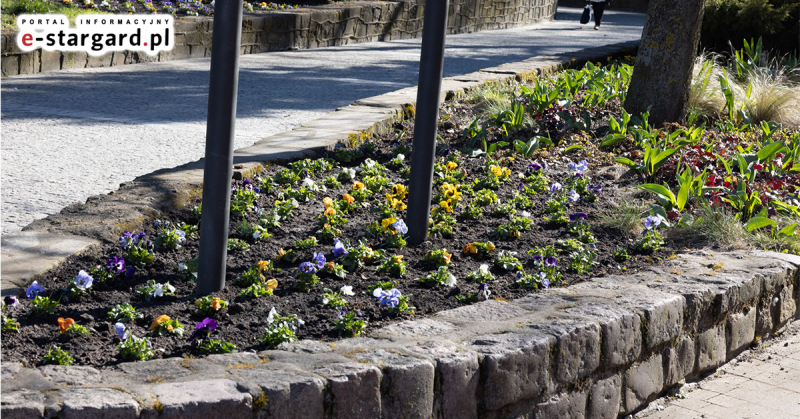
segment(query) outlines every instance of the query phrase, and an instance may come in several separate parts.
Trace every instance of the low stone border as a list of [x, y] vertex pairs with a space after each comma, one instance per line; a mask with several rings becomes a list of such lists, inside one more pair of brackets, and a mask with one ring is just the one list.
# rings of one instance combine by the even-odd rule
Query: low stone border
[[89, 367], [47, 366], [29, 369], [8, 361], [2, 364], [2, 416], [6, 419], [48, 417], [77, 418], [161, 418], [201, 416], [205, 418], [488, 418], [614, 418], [634, 411], [681, 380], [712, 371], [756, 341], [779, 331], [793, 319], [798, 318], [800, 257], [776, 253], [744, 251], [724, 253], [697, 251], [682, 254], [637, 275], [597, 278], [566, 288], [552, 289], [509, 302], [489, 301], [442, 312], [425, 319], [407, 321], [373, 331], [368, 338], [354, 338], [332, 343], [305, 341], [281, 345], [278, 350], [210, 356], [202, 359], [175, 358], [123, 364], [102, 371]]
[[[296, 10], [244, 15], [242, 24], [241, 55], [282, 50], [309, 49], [358, 43], [407, 39], [421, 36], [424, 0], [406, 0], [382, 2], [345, 2]], [[143, 53], [126, 51], [110, 53], [94, 57], [82, 52], [35, 51], [24, 53], [17, 48], [15, 30], [2, 34], [0, 73], [4, 76], [10, 76], [77, 68], [109, 67], [127, 64], [209, 57], [212, 49], [213, 17], [182, 17], [175, 20], [175, 47], [152, 57]], [[554, 18], [558, 0], [450, 0], [448, 17], [448, 34], [504, 29], [528, 25]]]
[[[140, 229], [147, 220], [157, 218], [162, 208], [184, 205], [191, 197], [200, 195], [203, 169], [203, 160], [173, 168], [161, 170], [120, 185], [119, 189], [109, 194], [90, 197], [85, 204], [76, 203], [65, 208], [59, 213], [33, 222], [21, 231], [3, 234], [0, 246], [0, 266], [2, 270], [2, 295], [17, 294], [35, 275], [43, 273], [65, 258], [101, 241], [114, 242], [122, 231]], [[338, 143], [364, 138], [373, 133], [387, 133], [395, 122], [413, 114], [416, 100], [416, 86], [357, 101], [353, 105], [341, 108], [293, 130], [262, 139], [253, 145], [234, 151], [234, 178], [249, 177], [261, 170], [263, 162], [277, 161], [311, 155]], [[499, 82], [556, 70], [565, 66], [581, 66], [588, 60], [597, 60], [616, 55], [631, 54], [638, 45], [638, 40], [577, 51], [558, 56], [539, 56], [520, 62], [505, 64], [466, 75], [450, 77], [443, 79], [440, 101], [464, 94], [465, 90], [489, 82]]]

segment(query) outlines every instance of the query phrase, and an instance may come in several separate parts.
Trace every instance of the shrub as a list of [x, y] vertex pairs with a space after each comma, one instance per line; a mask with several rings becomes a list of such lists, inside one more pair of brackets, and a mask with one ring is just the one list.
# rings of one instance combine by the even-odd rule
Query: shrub
[[796, 0], [706, 0], [701, 33], [701, 45], [704, 49], [719, 52], [729, 51], [731, 45], [737, 49], [742, 47], [744, 39], [756, 39], [763, 36], [765, 46], [768, 45], [784, 54], [794, 51], [797, 47], [798, 33], [800, 29], [800, 1]]

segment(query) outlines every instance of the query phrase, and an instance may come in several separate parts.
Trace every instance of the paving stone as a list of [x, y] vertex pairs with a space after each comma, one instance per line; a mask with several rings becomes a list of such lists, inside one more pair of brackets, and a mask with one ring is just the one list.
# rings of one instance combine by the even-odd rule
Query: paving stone
[[621, 400], [622, 379], [620, 375], [614, 375], [608, 378], [596, 381], [591, 387], [589, 403], [588, 404], [586, 414], [587, 419], [616, 419], [619, 413]]
[[249, 393], [239, 392], [234, 381], [227, 379], [217, 379], [215, 380], [208, 380], [172, 383], [157, 385], [152, 388], [152, 392], [161, 404], [160, 418], [172, 418], [201, 417], [205, 419], [226, 419], [247, 418], [251, 417], [253, 397]]
[[724, 363], [726, 359], [727, 351], [725, 333], [725, 324], [720, 324], [700, 334], [696, 338], [696, 343], [697, 347], [696, 351], [697, 359], [696, 364], [698, 373], [701, 373], [718, 367]]
[[622, 413], [629, 413], [638, 408], [662, 390], [664, 385], [664, 374], [661, 354], [655, 354], [643, 362], [628, 369], [625, 374], [624, 391], [624, 397]]
[[72, 385], [77, 385], [81, 386], [98, 383], [102, 381], [102, 377], [100, 372], [94, 368], [82, 366], [70, 366], [46, 365], [38, 368], [44, 376], [55, 384]]
[[77, 388], [61, 390], [61, 397], [63, 405], [60, 416], [65, 419], [125, 419], [138, 417], [141, 408], [138, 402], [129, 394], [120, 390], [104, 388]]
[[29, 279], [54, 267], [68, 257], [100, 242], [89, 238], [63, 234], [57, 234], [40, 231], [27, 231], [3, 233], [0, 254], [0, 261], [3, 289], [26, 286]]
[[45, 409], [45, 397], [40, 391], [7, 391], [4, 387], [0, 401], [0, 406], [2, 414], [2, 418], [7, 419], [26, 419], [39, 418], [43, 416]]
[[434, 386], [434, 364], [429, 361], [379, 349], [355, 354], [354, 357], [361, 362], [368, 362], [379, 366], [382, 372], [381, 385], [381, 418], [387, 419], [402, 418], [430, 418], [433, 412]]
[[20, 371], [22, 364], [18, 362], [7, 362], [3, 361], [0, 365], [0, 375], [3, 381], [13, 379], [14, 375]]
[[565, 384], [588, 376], [600, 366], [600, 325], [594, 322], [584, 320], [552, 319], [543, 324], [535, 324], [528, 326], [534, 330], [553, 335], [556, 339], [554, 367], [554, 377], [558, 382]]
[[325, 353], [334, 351], [333, 344], [316, 341], [304, 339], [302, 340], [290, 343], [282, 343], [277, 349], [284, 351], [299, 353]]
[[237, 352], [239, 353], [219, 354], [213, 354], [205, 358], [207, 361], [215, 363], [215, 364], [229, 368], [238, 368], [244, 365], [256, 365], [262, 363], [263, 359], [254, 353], [248, 352]]
[[641, 353], [642, 347], [641, 318], [634, 312], [613, 304], [594, 302], [588, 302], [575, 307], [564, 310], [565, 313], [584, 315], [596, 319], [602, 327], [602, 342], [601, 347], [602, 363], [609, 368], [613, 368], [629, 364], [638, 359]]
[[372, 333], [372, 336], [385, 338], [394, 337], [410, 337], [433, 336], [440, 336], [457, 330], [457, 327], [449, 323], [430, 318], [415, 320], [409, 320], [383, 327], [379, 330]]
[[666, 369], [665, 376], [665, 386], [669, 387], [674, 385], [692, 373], [696, 364], [695, 345], [694, 339], [690, 336], [682, 336], [674, 346], [670, 346], [665, 352]]
[[477, 352], [481, 358], [481, 386], [483, 390], [483, 399], [478, 402], [487, 410], [497, 410], [509, 404], [522, 400], [538, 398], [552, 387], [548, 371], [550, 367], [550, 349], [555, 346], [556, 340], [553, 336], [542, 334], [508, 334], [483, 336], [468, 340], [469, 348]]
[[320, 418], [324, 416], [325, 381], [321, 378], [299, 374], [295, 371], [270, 370], [265, 368], [256, 368], [252, 369], [234, 371], [231, 378], [239, 383], [245, 383], [255, 385], [265, 398], [260, 394], [254, 394], [254, 409], [257, 413], [257, 417], [295, 419], [309, 419]]
[[757, 310], [753, 307], [749, 307], [742, 312], [734, 313], [728, 316], [726, 331], [727, 357], [730, 358], [740, 351], [748, 347], [753, 341], [755, 337], [756, 323], [756, 318]]
[[326, 378], [329, 383], [328, 391], [331, 398], [331, 418], [336, 419], [374, 419], [381, 416], [381, 371], [376, 367], [363, 364], [351, 363], [338, 363], [316, 369], [314, 372]]
[[579, 392], [575, 392], [568, 394], [560, 394], [543, 403], [538, 404], [534, 410], [534, 419], [581, 419], [585, 418], [587, 397], [585, 393]]

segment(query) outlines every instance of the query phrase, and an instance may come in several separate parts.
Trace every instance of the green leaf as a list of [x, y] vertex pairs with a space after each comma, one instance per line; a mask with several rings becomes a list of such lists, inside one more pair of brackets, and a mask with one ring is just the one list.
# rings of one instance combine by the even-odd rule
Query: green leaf
[[600, 147], [606, 147], [611, 146], [623, 141], [627, 138], [625, 135], [619, 134], [610, 134], [605, 137], [604, 136], [604, 141], [601, 143]]
[[757, 229], [777, 225], [777, 222], [766, 217], [757, 216], [750, 219], [745, 226], [746, 229], [751, 232]]
[[778, 235], [786, 236], [787, 237], [791, 237], [795, 235], [798, 227], [798, 223], [794, 223], [785, 227], [778, 232]]
[[688, 200], [689, 195], [689, 191], [691, 188], [691, 182], [687, 182], [683, 184], [678, 192], [677, 201], [677, 209], [682, 212]]
[[768, 145], [761, 148], [756, 154], [759, 162], [762, 162], [770, 160], [774, 157], [777, 152], [781, 150], [785, 145], [784, 143], [779, 141], [780, 142], [774, 142]]
[[633, 161], [629, 159], [622, 157], [614, 157], [617, 162], [622, 164], [630, 168], [635, 168], [639, 166]]
[[669, 201], [675, 207], [677, 203], [675, 195], [667, 188], [664, 186], [656, 184], [643, 184], [638, 186], [638, 188], [647, 191], [652, 192], [663, 197]]
[[584, 149], [584, 147], [580, 145], [572, 145], [574, 146], [567, 147], [564, 152], [565, 154], [570, 152], [573, 151]]

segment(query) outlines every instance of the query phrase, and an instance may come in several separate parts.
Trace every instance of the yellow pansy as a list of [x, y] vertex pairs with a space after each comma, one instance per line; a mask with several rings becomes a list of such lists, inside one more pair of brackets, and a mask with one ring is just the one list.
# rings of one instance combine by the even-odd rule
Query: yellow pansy
[[343, 198], [347, 204], [351, 204], [356, 200], [349, 194], [345, 194], [344, 193]]
[[258, 267], [259, 271], [265, 271], [269, 265], [269, 261], [259, 261], [257, 264], [257, 269]]
[[331, 198], [327, 197], [326, 196], [323, 200], [323, 202], [325, 206], [325, 208], [331, 208], [333, 205], [333, 201]]
[[365, 188], [365, 186], [362, 182], [356, 181], [355, 181], [352, 186], [352, 189], [355, 190], [361, 190]]
[[392, 226], [396, 221], [397, 220], [393, 217], [389, 217], [391, 218], [383, 219], [381, 222], [383, 229], [386, 230], [393, 228]]
[[329, 216], [337, 215], [336, 214], [336, 210], [330, 207], [325, 210], [324, 215]]
[[166, 315], [161, 315], [152, 322], [150, 328], [153, 331], [157, 329], [160, 324], [166, 321], [170, 320], [170, 317]]
[[270, 290], [274, 290], [276, 289], [278, 285], [278, 281], [275, 279], [269, 279], [271, 280], [267, 280], [265, 284], [266, 288]]

